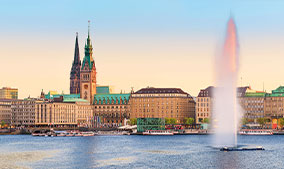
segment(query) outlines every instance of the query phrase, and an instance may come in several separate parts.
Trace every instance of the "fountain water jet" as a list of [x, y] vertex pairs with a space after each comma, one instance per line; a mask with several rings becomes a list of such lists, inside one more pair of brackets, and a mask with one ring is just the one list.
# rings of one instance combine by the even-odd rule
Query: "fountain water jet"
[[214, 143], [213, 143], [215, 147], [225, 147], [223, 146], [232, 147], [237, 147], [237, 126], [238, 122], [237, 111], [237, 106], [236, 93], [238, 73], [239, 61], [239, 51], [237, 35], [236, 26], [233, 18], [230, 18], [227, 24], [227, 29], [226, 36], [222, 53], [216, 57], [216, 88], [214, 92], [213, 122], [214, 136]]

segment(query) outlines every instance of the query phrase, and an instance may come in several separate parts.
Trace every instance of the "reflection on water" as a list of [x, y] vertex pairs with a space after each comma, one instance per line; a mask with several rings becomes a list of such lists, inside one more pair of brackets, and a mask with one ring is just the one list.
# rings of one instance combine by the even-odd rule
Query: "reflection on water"
[[172, 155], [173, 155], [182, 154], [177, 152], [178, 151], [171, 151], [157, 150], [147, 150], [144, 152], [147, 152], [157, 154]]
[[125, 157], [113, 158], [105, 160], [98, 160], [95, 162], [98, 164], [93, 167], [100, 167], [115, 166], [127, 165], [136, 161], [134, 160], [137, 158], [133, 157], [129, 156], [131, 157]]
[[28, 165], [44, 159], [45, 158], [51, 158], [58, 151], [51, 150], [53, 151], [41, 151], [23, 152], [14, 152], [10, 153], [0, 154], [0, 160], [1, 168], [30, 168]]
[[234, 169], [239, 168], [238, 165], [239, 158], [238, 155], [239, 157], [239, 152], [219, 152], [221, 153], [217, 153], [215, 157], [216, 158], [215, 162], [215, 166], [220, 169], [229, 169], [227, 168]]
[[161, 136], [154, 137], [132, 136], [105, 136], [83, 137], [43, 137], [19, 136], [0, 136], [0, 168], [36, 168], [40, 169], [45, 168], [103, 168], [107, 169], [112, 168], [121, 168], [125, 169], [142, 168], [219, 168], [223, 169], [232, 168], [240, 169], [247, 168], [280, 168], [284, 166], [284, 136], [263, 136], [259, 137], [255, 136], [248, 137], [240, 136], [239, 145], [260, 145], [265, 147], [265, 151], [224, 152], [211, 147], [211, 137], [204, 135], [190, 135], [165, 137]]

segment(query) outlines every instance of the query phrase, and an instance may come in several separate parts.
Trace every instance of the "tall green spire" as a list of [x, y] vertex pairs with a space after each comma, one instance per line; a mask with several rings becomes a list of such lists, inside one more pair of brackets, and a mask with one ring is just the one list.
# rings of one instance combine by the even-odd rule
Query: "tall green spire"
[[90, 21], [88, 21], [88, 35], [87, 40], [85, 44], [85, 55], [82, 66], [82, 70], [84, 68], [87, 63], [89, 67], [89, 71], [90, 70], [92, 69], [94, 65], [94, 61], [92, 56], [93, 52], [93, 49], [90, 36]]

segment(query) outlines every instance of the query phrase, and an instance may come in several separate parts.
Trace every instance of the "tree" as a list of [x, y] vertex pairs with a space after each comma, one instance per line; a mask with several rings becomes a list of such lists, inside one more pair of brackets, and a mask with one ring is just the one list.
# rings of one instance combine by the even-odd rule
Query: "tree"
[[1, 127], [4, 127], [6, 123], [2, 120], [1, 123]]
[[206, 124], [210, 123], [210, 122], [209, 118], [204, 118], [203, 121], [203, 123], [208, 123]]
[[170, 124], [170, 118], [165, 118], [165, 124]]
[[184, 123], [188, 125], [192, 125], [194, 122], [194, 118], [184, 118]]
[[265, 123], [265, 118], [258, 118], [257, 121], [257, 123], [261, 125], [262, 127]]
[[165, 122], [167, 125], [172, 124], [176, 124], [177, 120], [174, 118], [165, 118]]
[[284, 118], [279, 118], [278, 121], [278, 123], [281, 127], [282, 129], [284, 125]]
[[247, 122], [249, 122], [247, 118], [242, 118], [242, 125], [245, 125], [249, 123]]
[[130, 124], [133, 125], [137, 125], [137, 118], [131, 118], [130, 120]]
[[176, 124], [177, 122], [178, 121], [174, 118], [170, 118], [170, 124]]

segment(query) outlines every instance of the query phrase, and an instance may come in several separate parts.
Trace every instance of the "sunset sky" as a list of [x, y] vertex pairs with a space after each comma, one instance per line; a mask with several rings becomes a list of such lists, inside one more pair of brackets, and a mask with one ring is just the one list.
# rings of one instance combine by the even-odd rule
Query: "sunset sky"
[[284, 9], [284, 1], [278, 0], [263, 1], [259, 0], [218, 1], [206, 0], [201, 1], [177, 0], [117, 0], [91, 1], [51, 0], [47, 1], [27, 0], [0, 0], [0, 36], [0, 87], [15, 87], [19, 89], [19, 97], [23, 98], [29, 96], [36, 97], [40, 95], [41, 89], [45, 91], [54, 90], [60, 92], [69, 93], [69, 79], [72, 62], [74, 55], [75, 37], [77, 31], [79, 35], [80, 53], [81, 60], [84, 56], [84, 43], [87, 36], [88, 20], [91, 20], [91, 37], [94, 49], [94, 57], [97, 69], [97, 81], [99, 85], [113, 85], [116, 92], [124, 91], [129, 92], [133, 86], [135, 91], [146, 86], [159, 87], [178, 87], [194, 96], [198, 94], [200, 89], [214, 84], [214, 57], [219, 51], [225, 35], [226, 24], [231, 14], [234, 18], [237, 26], [240, 49], [240, 77], [242, 77], [242, 85], [251, 85], [253, 89], [262, 90], [264, 85], [265, 89], [269, 92], [284, 83]]

